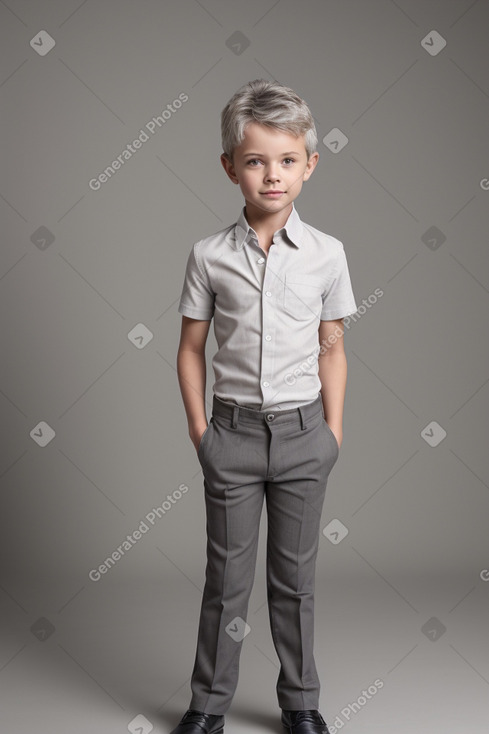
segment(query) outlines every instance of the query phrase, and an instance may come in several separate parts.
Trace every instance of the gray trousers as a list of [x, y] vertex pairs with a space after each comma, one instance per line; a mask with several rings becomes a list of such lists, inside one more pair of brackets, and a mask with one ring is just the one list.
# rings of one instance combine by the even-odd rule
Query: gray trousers
[[272, 639], [281, 664], [276, 687], [279, 708], [292, 710], [319, 709], [320, 684], [313, 655], [315, 566], [319, 542], [320, 522], [328, 476], [338, 457], [339, 449], [335, 436], [324, 419], [321, 393], [314, 401], [294, 409], [279, 411], [261, 411], [229, 404], [213, 396], [212, 416], [198, 446], [198, 456], [203, 471], [207, 524], [207, 555], [206, 578], [201, 607], [196, 656], [191, 681], [192, 699], [189, 707], [211, 714], [224, 714], [230, 706], [238, 681], [239, 659], [243, 640], [249, 630], [246, 621], [249, 598], [254, 580], [260, 519], [264, 496], [267, 504], [267, 597]]

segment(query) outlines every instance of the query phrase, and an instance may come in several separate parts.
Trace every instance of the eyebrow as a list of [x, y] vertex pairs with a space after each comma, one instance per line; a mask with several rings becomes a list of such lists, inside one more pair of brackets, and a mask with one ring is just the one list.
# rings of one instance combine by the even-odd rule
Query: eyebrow
[[[248, 154], [244, 154], [244, 157], [252, 156], [257, 157], [264, 157], [264, 153], [246, 153]], [[300, 155], [298, 152], [294, 151], [291, 151], [280, 154], [281, 156], [292, 155], [290, 154]]]

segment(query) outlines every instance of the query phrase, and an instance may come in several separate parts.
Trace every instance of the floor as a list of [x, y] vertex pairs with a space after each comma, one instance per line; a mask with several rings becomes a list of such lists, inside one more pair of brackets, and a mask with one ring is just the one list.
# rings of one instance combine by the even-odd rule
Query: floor
[[[30, 588], [27, 604], [31, 609], [33, 600], [50, 599], [50, 608], [41, 609], [36, 620], [22, 608], [20, 591], [2, 595], [3, 636], [0, 669], [1, 698], [0, 731], [15, 734], [46, 732], [53, 734], [119, 734], [127, 731], [137, 734], [170, 732], [187, 708], [190, 698], [189, 679], [193, 662], [201, 591], [193, 584], [181, 583], [173, 576], [130, 581], [112, 571], [100, 582], [89, 585], [66, 602], [69, 579], [61, 580], [57, 586]], [[488, 734], [488, 584], [478, 584], [441, 620], [437, 615], [438, 601], [454, 580], [435, 578], [397, 579], [396, 588], [409, 588], [410, 600], [429, 598], [432, 589], [431, 609], [416, 609], [374, 574], [344, 579], [324, 578], [324, 573], [317, 578], [315, 654], [321, 681], [321, 711], [333, 734], [339, 731], [356, 734], [428, 732], [432, 734]], [[243, 642], [239, 684], [225, 723], [225, 732], [239, 734], [246, 732], [283, 734], [275, 693], [278, 664], [269, 631], [263, 572], [258, 568], [247, 620], [252, 629]]]

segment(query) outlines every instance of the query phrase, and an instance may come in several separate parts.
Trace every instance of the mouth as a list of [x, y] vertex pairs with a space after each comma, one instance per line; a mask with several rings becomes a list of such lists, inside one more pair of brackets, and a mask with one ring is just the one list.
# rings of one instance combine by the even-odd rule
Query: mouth
[[284, 194], [285, 192], [277, 190], [272, 190], [265, 192], [261, 192], [262, 195], [272, 198], [278, 197]]

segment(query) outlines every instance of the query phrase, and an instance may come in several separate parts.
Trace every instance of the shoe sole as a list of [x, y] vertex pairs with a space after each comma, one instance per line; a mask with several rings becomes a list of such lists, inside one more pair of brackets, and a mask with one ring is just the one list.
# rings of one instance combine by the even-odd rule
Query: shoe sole
[[217, 729], [213, 730], [209, 730], [209, 734], [223, 734], [224, 730], [224, 725]]
[[290, 725], [286, 724], [282, 721], [281, 720], [282, 727], [290, 734], [292, 731], [292, 727]]

